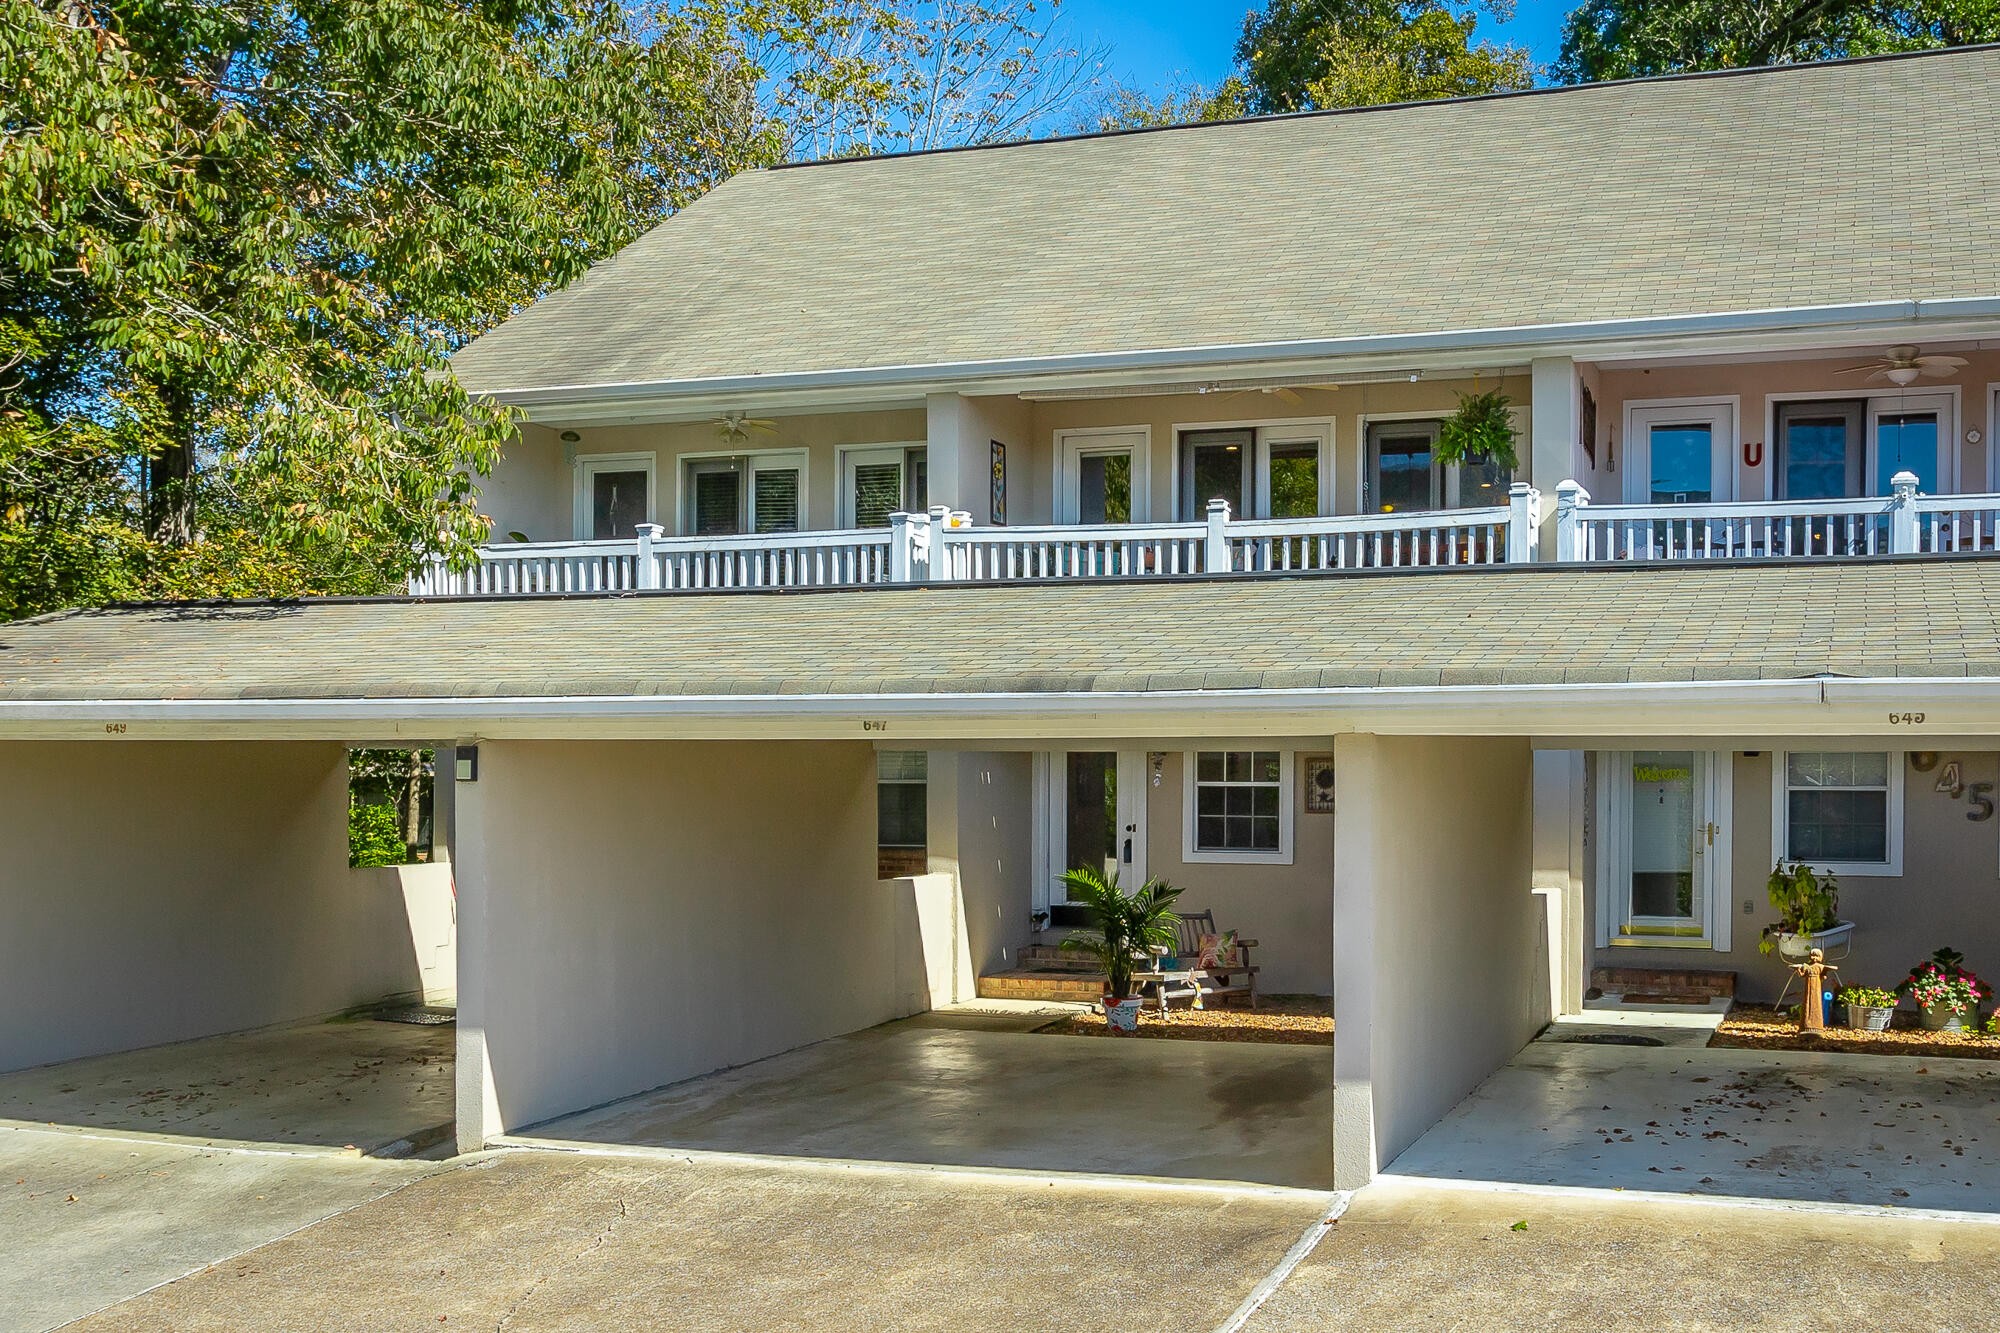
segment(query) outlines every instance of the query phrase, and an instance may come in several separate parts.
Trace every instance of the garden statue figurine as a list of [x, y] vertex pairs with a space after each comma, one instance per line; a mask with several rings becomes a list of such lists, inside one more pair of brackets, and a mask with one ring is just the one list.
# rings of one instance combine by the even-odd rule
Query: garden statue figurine
[[1825, 964], [1822, 949], [1812, 948], [1807, 962], [1792, 964], [1792, 970], [1804, 980], [1806, 993], [1801, 1005], [1801, 1030], [1812, 1032], [1823, 1031], [1825, 1024], [1825, 999], [1831, 976], [1837, 976], [1838, 968]]

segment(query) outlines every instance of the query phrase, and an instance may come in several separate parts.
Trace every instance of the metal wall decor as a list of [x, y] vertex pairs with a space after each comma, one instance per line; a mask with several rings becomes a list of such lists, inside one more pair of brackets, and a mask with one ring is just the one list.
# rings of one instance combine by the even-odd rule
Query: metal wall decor
[[990, 446], [990, 523], [995, 526], [1005, 526], [1007, 522], [1006, 445], [999, 440], [991, 440]]
[[1335, 809], [1335, 772], [1333, 755], [1312, 755], [1303, 758], [1305, 778], [1305, 808], [1308, 813], [1333, 813]]
[[1581, 438], [1585, 455], [1592, 467], [1596, 467], [1598, 415], [1597, 405], [1588, 385], [1581, 385], [1579, 420]]

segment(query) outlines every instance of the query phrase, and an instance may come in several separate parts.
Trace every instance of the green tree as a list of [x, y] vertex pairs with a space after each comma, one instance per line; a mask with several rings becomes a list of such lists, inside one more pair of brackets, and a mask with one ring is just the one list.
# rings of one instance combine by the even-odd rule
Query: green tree
[[1157, 93], [1123, 84], [1112, 86], [1092, 110], [1082, 117], [1077, 128], [1088, 133], [1159, 127], [1239, 118], [1249, 114], [1247, 85], [1234, 75], [1212, 90], [1195, 83], [1175, 85]]
[[[1531, 87], [1537, 71], [1527, 50], [1474, 40], [1477, 22], [1475, 8], [1432, 0], [1268, 0], [1264, 8], [1247, 16], [1235, 56], [1252, 112], [1273, 113], [1464, 96]], [[1501, 20], [1511, 15], [1511, 4], [1498, 0], [1479, 7]]]
[[1915, 3], [1843, 0], [1586, 0], [1566, 21], [1564, 41], [1554, 73], [1565, 82], [1583, 82], [1717, 69], [1753, 67], [2000, 40], [2000, 0], [1919, 0]]

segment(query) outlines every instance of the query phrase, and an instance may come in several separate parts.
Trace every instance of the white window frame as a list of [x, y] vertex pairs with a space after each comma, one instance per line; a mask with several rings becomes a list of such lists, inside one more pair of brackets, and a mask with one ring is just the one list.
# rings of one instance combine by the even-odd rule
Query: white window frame
[[1956, 388], [1927, 390], [1914, 393], [1904, 389], [1890, 394], [1870, 393], [1865, 418], [1864, 482], [1871, 487], [1879, 462], [1879, 421], [1882, 416], [1906, 413], [1935, 413], [1938, 425], [1938, 494], [1958, 494], [1959, 457], [1961, 449], [1957, 427], [1958, 397]]
[[1197, 756], [1202, 753], [1240, 751], [1252, 753], [1267, 746], [1233, 744], [1217, 750], [1190, 750], [1182, 753], [1183, 827], [1182, 862], [1190, 864], [1293, 865], [1296, 818], [1295, 753], [1289, 750], [1279, 750], [1279, 846], [1273, 851], [1199, 849], [1197, 845], [1198, 773]]
[[[1172, 442], [1170, 512], [1180, 517], [1183, 507], [1183, 436], [1190, 432], [1245, 430], [1253, 432], [1250, 503], [1254, 511], [1249, 514], [1232, 514], [1232, 518], [1265, 517], [1270, 510], [1270, 447], [1274, 444], [1315, 443], [1318, 447], [1318, 516], [1331, 516], [1337, 513], [1335, 486], [1337, 471], [1334, 461], [1336, 424], [1332, 418], [1262, 418], [1234, 420], [1175, 422], [1170, 429]], [[1204, 512], [1182, 521], [1204, 521]]]
[[[658, 455], [653, 450], [617, 453], [578, 454], [573, 467], [573, 531], [577, 541], [593, 540], [593, 482], [596, 473], [645, 470], [647, 477], [646, 523], [658, 523], [657, 483]], [[607, 540], [637, 540], [635, 531]]]
[[[1361, 414], [1356, 417], [1356, 468], [1355, 472], [1357, 512], [1365, 514], [1377, 513], [1370, 496], [1370, 432], [1373, 425], [1415, 422], [1442, 422], [1452, 414], [1449, 408]], [[1463, 470], [1460, 464], [1444, 464], [1433, 461], [1433, 508], [1422, 512], [1445, 512], [1459, 507]], [[1513, 480], [1527, 480], [1527, 449], [1529, 421], [1527, 409], [1515, 405], [1507, 410], [1515, 431], [1518, 463]], [[1495, 502], [1499, 505], [1509, 504], [1509, 497], [1503, 493]]]
[[1707, 787], [1696, 799], [1708, 815], [1714, 837], [1704, 850], [1702, 932], [1701, 936], [1627, 935], [1614, 930], [1614, 925], [1629, 918], [1632, 818], [1629, 780], [1634, 751], [1594, 751], [1597, 842], [1595, 943], [1600, 948], [1676, 949], [1727, 952], [1731, 949], [1733, 890], [1733, 751], [1706, 752]]
[[[1619, 465], [1624, 473], [1622, 496], [1624, 503], [1639, 504], [1651, 503], [1650, 434], [1642, 429], [1642, 420], [1657, 416], [1693, 416], [1696, 412], [1711, 412], [1721, 424], [1717, 439], [1712, 442], [1712, 463], [1718, 490], [1726, 493], [1712, 495], [1709, 503], [1722, 504], [1736, 501], [1742, 488], [1741, 445], [1741, 395], [1627, 400], [1624, 406], [1623, 443]], [[1771, 485], [1770, 451], [1767, 447], [1762, 471], [1766, 488]]]
[[[1788, 792], [1787, 772], [1789, 753], [1885, 753], [1887, 758], [1886, 815], [1886, 862], [1836, 862], [1810, 863], [1815, 873], [1850, 878], [1899, 878], [1903, 872], [1905, 785], [1905, 751], [1876, 751], [1868, 747], [1828, 747], [1797, 751], [1775, 750], [1772, 774], [1772, 858], [1789, 863]], [[1829, 788], [1824, 790], [1876, 790], [1871, 788]]]
[[677, 522], [675, 530], [678, 535], [693, 535], [693, 488], [690, 482], [694, 465], [730, 459], [743, 459], [746, 484], [741, 503], [751, 507], [748, 514], [754, 521], [754, 474], [761, 468], [782, 469], [795, 467], [798, 473], [798, 531], [809, 531], [810, 449], [789, 447], [754, 450], [721, 450], [684, 453], [676, 457], [674, 505]]
[[841, 530], [856, 530], [854, 471], [859, 464], [897, 461], [902, 468], [902, 487], [907, 500], [910, 477], [910, 456], [912, 452], [928, 450], [926, 441], [912, 441], [843, 446], [837, 449], [838, 499], [837, 523]]
[[1078, 524], [1081, 459], [1092, 454], [1131, 451], [1131, 523], [1149, 522], [1151, 491], [1150, 475], [1151, 431], [1147, 425], [1058, 430], [1054, 433], [1056, 522], [1062, 524]]

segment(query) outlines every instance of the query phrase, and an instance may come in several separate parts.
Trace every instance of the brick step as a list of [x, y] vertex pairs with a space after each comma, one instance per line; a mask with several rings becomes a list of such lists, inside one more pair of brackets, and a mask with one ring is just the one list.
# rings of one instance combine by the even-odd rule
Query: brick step
[[1103, 975], [1099, 973], [1029, 967], [982, 975], [978, 981], [977, 991], [980, 998], [1038, 1000], [1084, 1003], [1095, 1002], [1101, 998], [1105, 983]]
[[1736, 979], [1735, 971], [1695, 969], [1675, 969], [1632, 967], [1599, 967], [1591, 970], [1591, 987], [1607, 995], [1644, 995], [1706, 999], [1717, 998], [1733, 998]]
[[1017, 959], [1028, 969], [1092, 972], [1098, 971], [1098, 965], [1087, 955], [1046, 945], [1028, 945], [1017, 950]]

